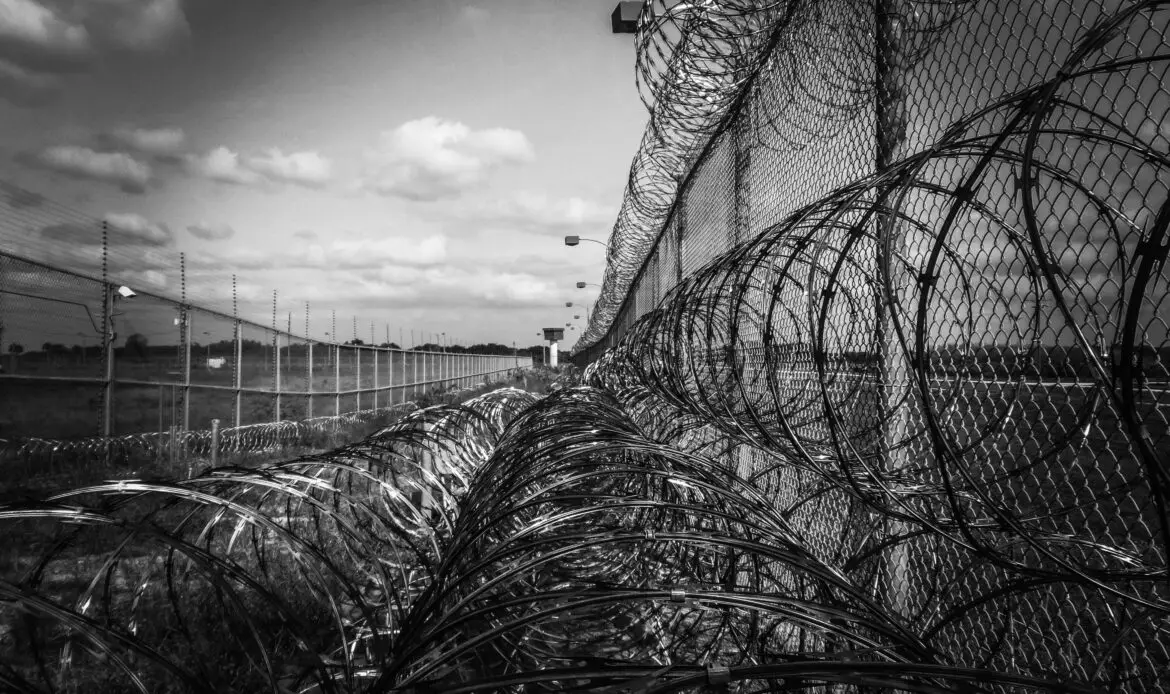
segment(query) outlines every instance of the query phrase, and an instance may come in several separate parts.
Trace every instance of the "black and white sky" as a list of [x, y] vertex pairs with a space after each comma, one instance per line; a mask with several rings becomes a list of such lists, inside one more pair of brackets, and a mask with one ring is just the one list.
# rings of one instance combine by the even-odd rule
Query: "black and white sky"
[[[302, 311], [304, 302], [369, 322], [459, 335], [462, 340], [531, 343], [539, 327], [560, 325], [597, 292], [576, 290], [575, 281], [599, 282], [605, 263], [601, 246], [564, 247], [565, 233], [604, 239], [612, 226], [646, 117], [635, 89], [632, 37], [610, 34], [608, 0], [0, 0], [0, 180], [79, 213], [110, 219], [129, 232], [122, 256], [143, 259], [132, 279], [147, 291], [176, 295], [177, 253], [187, 253], [191, 294], [219, 300], [236, 273], [243, 300], [269, 303], [274, 288], [290, 310]], [[58, 224], [5, 230], [4, 243], [60, 246], [67, 254], [93, 242]], [[311, 333], [320, 338], [327, 322], [317, 319]]]

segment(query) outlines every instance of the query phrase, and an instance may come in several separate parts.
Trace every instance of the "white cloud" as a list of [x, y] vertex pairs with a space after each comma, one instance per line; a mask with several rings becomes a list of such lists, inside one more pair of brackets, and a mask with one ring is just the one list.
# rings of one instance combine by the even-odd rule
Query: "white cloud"
[[181, 0], [0, 0], [0, 93], [0, 97], [20, 105], [37, 106], [47, 101], [46, 90], [55, 93], [58, 87], [57, 75], [86, 71], [111, 52], [153, 52], [165, 49], [188, 37], [190, 33]]
[[247, 168], [241, 164], [239, 154], [225, 147], [220, 146], [203, 155], [187, 155], [186, 160], [188, 169], [192, 174], [205, 178], [216, 181], [241, 185], [250, 185], [258, 182], [262, 179], [257, 173]]
[[382, 263], [425, 266], [442, 263], [447, 258], [447, 240], [445, 236], [433, 235], [418, 241], [393, 237], [383, 237], [365, 240], [335, 240], [326, 251], [329, 261], [339, 268], [363, 268], [376, 267]]
[[248, 159], [246, 164], [250, 169], [267, 177], [271, 180], [289, 182], [314, 187], [322, 186], [332, 178], [332, 166], [330, 161], [316, 152], [311, 151], [290, 153], [286, 155], [279, 149], [272, 148], [259, 155]]
[[225, 255], [206, 255], [205, 259], [208, 266], [230, 267], [238, 270], [305, 269], [338, 270], [379, 270], [383, 268], [426, 267], [443, 263], [447, 257], [447, 239], [439, 234], [416, 240], [397, 237], [382, 237], [370, 239], [335, 240], [326, 245], [315, 243], [259, 249], [234, 247]]
[[127, 154], [119, 152], [98, 152], [85, 147], [64, 145], [45, 148], [30, 162], [45, 169], [74, 177], [109, 182], [117, 185], [127, 193], [143, 193], [153, 174], [149, 165]]
[[394, 130], [382, 132], [378, 146], [366, 152], [367, 169], [366, 188], [382, 194], [416, 200], [433, 200], [458, 197], [468, 190], [482, 184], [490, 173], [504, 166], [531, 162], [535, 156], [533, 147], [524, 134], [516, 130], [501, 128], [474, 130], [459, 122], [441, 120], [433, 116], [405, 123]]
[[216, 224], [205, 222], [187, 226], [187, 231], [197, 238], [212, 241], [218, 241], [230, 239], [235, 235], [235, 231], [230, 225], [224, 224]]
[[165, 156], [178, 154], [184, 146], [186, 138], [183, 130], [179, 128], [163, 128], [155, 129], [122, 127], [114, 130], [109, 134], [110, 139], [118, 144], [136, 151], [157, 156]]
[[61, 67], [65, 63], [73, 63], [88, 54], [92, 48], [90, 34], [85, 26], [65, 19], [41, 2], [34, 0], [0, 0], [0, 45], [11, 56], [18, 56], [20, 62], [33, 66], [48, 67]]
[[618, 212], [612, 206], [600, 204], [580, 197], [556, 198], [544, 194], [522, 191], [508, 196], [494, 197], [473, 203], [452, 212], [455, 216], [466, 221], [491, 226], [501, 226], [520, 230], [537, 232], [550, 231], [569, 231], [589, 226], [610, 227]]
[[85, 9], [84, 22], [98, 40], [110, 48], [138, 52], [150, 52], [164, 50], [189, 36], [190, 29], [180, 0], [91, 0], [82, 5]]
[[140, 215], [132, 213], [107, 213], [104, 218], [108, 225], [121, 232], [124, 239], [132, 239], [150, 245], [164, 246], [173, 243], [174, 238], [172, 233], [166, 225], [152, 222]]
[[268, 183], [292, 183], [316, 188], [323, 186], [332, 179], [332, 163], [319, 153], [310, 151], [285, 154], [279, 149], [272, 148], [259, 155], [245, 157], [224, 146], [220, 146], [203, 155], [187, 155], [186, 162], [188, 171], [194, 175], [216, 181], [241, 185], [254, 185]]
[[113, 279], [139, 291], [146, 290], [158, 292], [164, 290], [168, 287], [168, 280], [166, 274], [162, 271], [153, 269], [141, 270], [131, 270], [118, 271], [111, 273]]

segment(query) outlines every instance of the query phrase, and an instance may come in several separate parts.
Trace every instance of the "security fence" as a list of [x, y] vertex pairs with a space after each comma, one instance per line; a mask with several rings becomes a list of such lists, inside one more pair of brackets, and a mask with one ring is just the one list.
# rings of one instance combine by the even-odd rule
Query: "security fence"
[[[1165, 263], [1170, 245], [1170, 2], [821, 0], [809, 2], [645, 2], [637, 33], [639, 78], [651, 115], [611, 239], [604, 288], [574, 355], [590, 382], [635, 403], [658, 402], [659, 417], [692, 417], [706, 424], [677, 445], [710, 451], [762, 491], [820, 559], [838, 567], [949, 664], [1084, 685], [1093, 691], [1165, 691], [1170, 655], [1168, 572], [1170, 485], [1170, 285]], [[799, 630], [800, 649], [834, 650], [816, 631]]]
[[[415, 340], [413, 331], [396, 328], [392, 341], [390, 325], [344, 321], [339, 327], [335, 312], [316, 310], [316, 326], [308, 303], [297, 304], [296, 316], [283, 308], [275, 291], [261, 300], [255, 288], [210, 267], [206, 257], [189, 263], [187, 254], [172, 252], [167, 230], [127, 217], [92, 218], [6, 184], [0, 192], [0, 360], [0, 439], [25, 451], [31, 439], [94, 441], [152, 433], [175, 440], [194, 432], [210, 432], [214, 420], [226, 431], [273, 422], [309, 421], [393, 408], [430, 392], [469, 387], [531, 363], [530, 356], [503, 352], [502, 346], [447, 349], [440, 334]], [[404, 350], [398, 343], [407, 335], [419, 347]], [[324, 326], [328, 340], [312, 339], [311, 327], [319, 335]], [[267, 325], [253, 319], [266, 308]], [[340, 337], [352, 329], [353, 340]]]

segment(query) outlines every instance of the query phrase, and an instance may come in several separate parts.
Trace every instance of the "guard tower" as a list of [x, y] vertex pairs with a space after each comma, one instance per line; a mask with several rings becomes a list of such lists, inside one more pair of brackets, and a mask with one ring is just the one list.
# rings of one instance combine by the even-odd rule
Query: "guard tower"
[[564, 338], [564, 328], [543, 328], [544, 337], [549, 344], [549, 360], [548, 365], [555, 368], [558, 364], [558, 341]]

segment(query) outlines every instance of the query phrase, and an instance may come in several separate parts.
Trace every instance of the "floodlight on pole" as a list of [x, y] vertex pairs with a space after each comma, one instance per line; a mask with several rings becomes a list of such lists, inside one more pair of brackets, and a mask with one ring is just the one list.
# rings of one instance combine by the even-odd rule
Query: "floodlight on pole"
[[564, 238], [564, 244], [567, 246], [577, 246], [582, 241], [587, 241], [601, 245], [604, 247], [608, 248], [607, 244], [599, 240], [573, 235], [566, 235]]
[[611, 17], [611, 32], [615, 34], [636, 34], [638, 19], [643, 4], [637, 0], [624, 0], [617, 3]]

